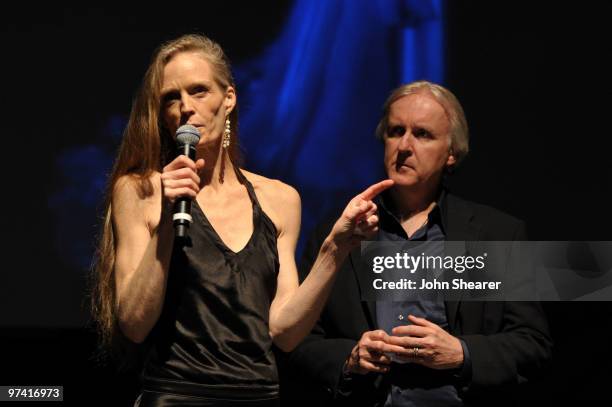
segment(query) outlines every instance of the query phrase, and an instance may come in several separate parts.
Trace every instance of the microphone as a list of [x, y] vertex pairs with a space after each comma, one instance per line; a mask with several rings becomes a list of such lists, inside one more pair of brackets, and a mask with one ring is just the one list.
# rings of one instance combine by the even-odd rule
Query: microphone
[[[179, 127], [176, 131], [177, 151], [177, 155], [187, 155], [191, 160], [195, 161], [196, 157], [196, 146], [200, 138], [200, 134], [196, 127], [189, 125], [184, 125]], [[175, 202], [173, 216], [173, 223], [175, 230], [175, 237], [183, 238], [187, 237], [189, 226], [192, 222], [191, 209], [191, 198], [187, 197], [179, 197]]]

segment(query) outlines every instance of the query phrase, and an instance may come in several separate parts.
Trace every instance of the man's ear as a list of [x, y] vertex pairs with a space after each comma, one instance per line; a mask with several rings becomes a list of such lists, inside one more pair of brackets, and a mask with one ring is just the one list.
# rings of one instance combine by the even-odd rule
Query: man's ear
[[457, 162], [454, 154], [452, 148], [449, 153], [449, 155], [446, 162], [446, 168], [448, 169], [453, 168], [456, 164]]

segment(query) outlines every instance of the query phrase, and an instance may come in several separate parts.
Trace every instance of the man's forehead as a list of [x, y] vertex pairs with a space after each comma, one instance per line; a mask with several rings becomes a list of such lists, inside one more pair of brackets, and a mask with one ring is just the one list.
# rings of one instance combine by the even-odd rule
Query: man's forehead
[[403, 121], [408, 120], [417, 122], [420, 121], [426, 121], [446, 119], [446, 113], [443, 107], [432, 95], [421, 93], [404, 96], [398, 99], [391, 104], [389, 112], [389, 121]]

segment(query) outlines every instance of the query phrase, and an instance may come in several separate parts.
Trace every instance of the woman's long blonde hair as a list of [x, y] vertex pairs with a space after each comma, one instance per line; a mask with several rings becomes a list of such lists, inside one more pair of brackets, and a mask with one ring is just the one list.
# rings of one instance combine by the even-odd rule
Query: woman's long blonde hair
[[[115, 163], [107, 183], [104, 199], [104, 213], [92, 270], [91, 309], [93, 319], [99, 334], [100, 343], [103, 349], [110, 349], [116, 340], [117, 327], [115, 303], [116, 298], [114, 269], [115, 261], [115, 236], [112, 220], [112, 193], [118, 179], [123, 176], [129, 174], [136, 178], [141, 198], [149, 197], [154, 191], [150, 178], [154, 171], [161, 172], [163, 167], [174, 158], [175, 150], [172, 136], [160, 122], [160, 97], [164, 67], [174, 55], [183, 52], [200, 52], [212, 67], [215, 80], [223, 90], [230, 86], [236, 88], [231, 72], [230, 64], [220, 45], [203, 35], [189, 34], [178, 38], [164, 44], [156, 51], [146, 72], [140, 88], [133, 102], [132, 108]], [[230, 114], [231, 128], [231, 142], [228, 152], [231, 163], [236, 167], [240, 161], [238, 142], [237, 121], [238, 109], [236, 105]]]

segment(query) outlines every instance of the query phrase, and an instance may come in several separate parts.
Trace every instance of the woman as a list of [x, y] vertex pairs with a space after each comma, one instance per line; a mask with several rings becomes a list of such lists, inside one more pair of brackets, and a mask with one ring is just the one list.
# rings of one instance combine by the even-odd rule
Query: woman
[[[119, 329], [124, 336], [136, 343], [149, 342], [152, 349], [145, 362], [143, 392], [139, 398], [140, 405], [277, 405], [278, 380], [271, 348], [273, 343], [286, 352], [292, 350], [310, 330], [318, 317], [339, 266], [350, 250], [363, 238], [376, 233], [378, 220], [372, 198], [392, 184], [389, 180], [373, 185], [350, 202], [323, 245], [308, 279], [299, 286], [294, 255], [300, 224], [300, 197], [289, 185], [242, 170], [238, 163], [236, 91], [227, 59], [218, 44], [203, 36], [188, 35], [163, 45], [155, 55], [134, 104], [108, 188], [105, 223], [98, 256], [94, 313], [100, 325], [104, 344], [109, 344]], [[190, 240], [183, 244], [175, 241], [172, 226], [172, 207], [178, 197], [190, 197], [193, 201]], [[178, 126], [192, 124], [200, 133], [195, 162], [184, 156], [174, 158], [173, 137]]]

